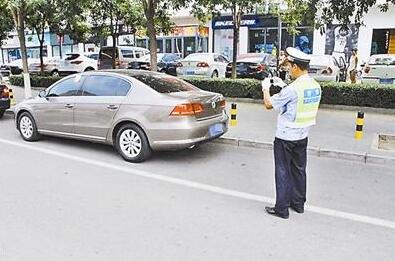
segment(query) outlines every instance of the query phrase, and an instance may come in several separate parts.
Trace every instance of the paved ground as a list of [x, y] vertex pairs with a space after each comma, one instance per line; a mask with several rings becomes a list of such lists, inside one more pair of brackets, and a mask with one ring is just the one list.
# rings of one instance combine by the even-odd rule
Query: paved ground
[[356, 163], [349, 161], [310, 157], [308, 167], [308, 208], [303, 216], [292, 212], [289, 220], [282, 220], [265, 214], [263, 209], [274, 196], [272, 157], [271, 151], [216, 144], [206, 144], [197, 149], [177, 152], [156, 153], [151, 160], [141, 164], [131, 164], [122, 160], [110, 146], [52, 138], [47, 138], [35, 143], [24, 142], [16, 132], [11, 115], [6, 115], [0, 122], [0, 156], [2, 160], [0, 175], [0, 260], [216, 260], [369, 260], [393, 260], [395, 253], [393, 246], [395, 238], [395, 195], [393, 191], [395, 184], [395, 174], [392, 168], [378, 165]]

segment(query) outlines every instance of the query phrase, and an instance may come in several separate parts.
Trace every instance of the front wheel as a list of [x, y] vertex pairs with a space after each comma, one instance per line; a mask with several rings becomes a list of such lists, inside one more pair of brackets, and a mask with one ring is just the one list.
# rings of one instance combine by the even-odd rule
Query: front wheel
[[218, 72], [215, 70], [214, 70], [211, 76], [211, 78], [218, 78]]
[[140, 127], [134, 124], [127, 124], [122, 126], [117, 133], [115, 141], [115, 146], [119, 154], [127, 161], [136, 163], [144, 161], [149, 158], [152, 152], [151, 148], [150, 148], [148, 140], [145, 134]]
[[31, 115], [31, 114], [27, 112], [23, 112], [18, 119], [18, 124], [17, 126], [20, 133], [23, 139], [27, 141], [37, 141], [40, 137], [39, 132], [38, 134], [37, 127], [35, 121]]

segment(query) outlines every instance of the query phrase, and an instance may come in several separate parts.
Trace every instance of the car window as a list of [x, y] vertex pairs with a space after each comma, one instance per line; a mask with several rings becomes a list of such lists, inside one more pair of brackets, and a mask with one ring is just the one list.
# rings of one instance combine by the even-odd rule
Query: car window
[[138, 50], [135, 50], [135, 58], [140, 58], [147, 54], [147, 53], [141, 50], [142, 51]]
[[98, 75], [94, 75], [88, 77], [85, 81], [83, 87], [82, 95], [85, 96], [126, 96], [130, 89], [131, 85], [127, 81], [114, 76]]
[[133, 50], [121, 49], [122, 56], [125, 58], [134, 58]]
[[76, 59], [81, 55], [77, 54], [67, 54], [65, 60], [74, 60]]
[[178, 78], [165, 75], [161, 75], [142, 74], [138, 75], [134, 75], [133, 77], [147, 85], [156, 91], [160, 93], [165, 93], [180, 92], [198, 90], [201, 90], [196, 87]]
[[98, 58], [98, 54], [96, 53], [94, 54], [90, 54], [84, 55], [87, 57], [91, 59], [97, 60]]
[[54, 87], [50, 88], [46, 96], [49, 97], [58, 97], [71, 96], [75, 96], [80, 88], [81, 84], [85, 78], [85, 76], [78, 75], [64, 80], [56, 84]]

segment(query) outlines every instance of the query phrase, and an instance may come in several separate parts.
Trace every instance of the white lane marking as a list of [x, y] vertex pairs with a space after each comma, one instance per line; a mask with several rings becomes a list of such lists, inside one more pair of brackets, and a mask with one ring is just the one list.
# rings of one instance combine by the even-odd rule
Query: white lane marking
[[[84, 163], [124, 172], [139, 176], [175, 184], [223, 195], [260, 202], [273, 204], [275, 199], [266, 197], [219, 187], [170, 177], [152, 173], [123, 166], [119, 166], [112, 164], [79, 157], [60, 152], [58, 152], [48, 149], [38, 147], [25, 143], [16, 142], [0, 139], [1, 144], [2, 143], [29, 149], [48, 154]], [[395, 222], [383, 219], [362, 215], [355, 214], [331, 209], [318, 207], [314, 206], [306, 205], [305, 210], [311, 212], [323, 215], [369, 224], [388, 228], [395, 229]]]

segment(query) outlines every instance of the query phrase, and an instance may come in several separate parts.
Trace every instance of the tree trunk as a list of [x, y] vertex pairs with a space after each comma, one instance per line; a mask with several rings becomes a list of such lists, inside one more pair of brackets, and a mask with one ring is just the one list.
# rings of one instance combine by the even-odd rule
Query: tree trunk
[[24, 32], [25, 26], [24, 22], [26, 17], [26, 5], [25, 1], [21, 1], [20, 5], [12, 10], [12, 13], [16, 27], [20, 44], [22, 60], [23, 68], [24, 85], [25, 93], [25, 98], [30, 98], [31, 96], [31, 89], [30, 78], [28, 70], [27, 53], [26, 49], [25, 34]]
[[40, 74], [43, 75], [44, 73], [44, 69], [43, 54], [43, 48], [44, 40], [40, 40], [39, 43], [40, 41], [40, 50], [39, 48], [40, 56]]
[[235, 79], [237, 75], [236, 72], [236, 67], [238, 50], [239, 36], [240, 27], [241, 21], [241, 14], [242, 16], [241, 7], [237, 8], [237, 5], [234, 1], [232, 10], [233, 14], [233, 48], [232, 67], [232, 76], [231, 74], [232, 79]]
[[144, 10], [145, 8], [145, 13], [147, 21], [147, 27], [148, 35], [150, 43], [149, 42], [150, 56], [151, 70], [153, 71], [157, 71], [157, 47], [156, 30], [154, 25], [155, 7], [155, 0], [145, 0], [147, 1]]
[[115, 33], [112, 33], [112, 48], [113, 46], [112, 51], [112, 68], [115, 69], [116, 69], [116, 37]]

